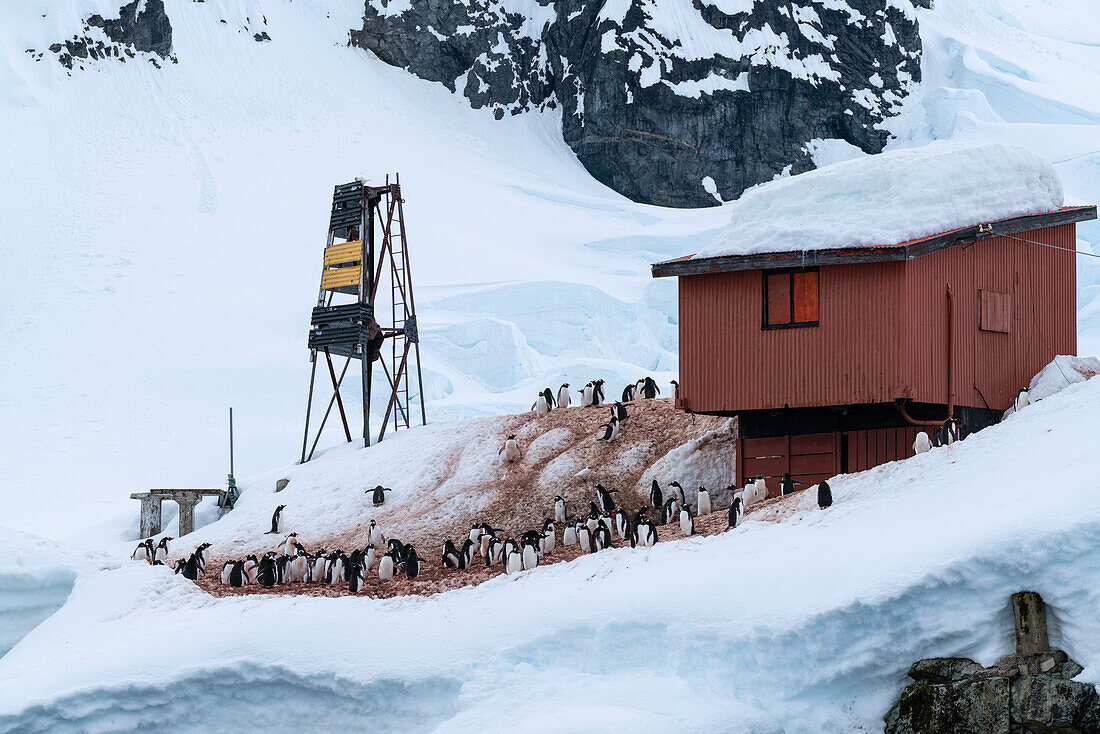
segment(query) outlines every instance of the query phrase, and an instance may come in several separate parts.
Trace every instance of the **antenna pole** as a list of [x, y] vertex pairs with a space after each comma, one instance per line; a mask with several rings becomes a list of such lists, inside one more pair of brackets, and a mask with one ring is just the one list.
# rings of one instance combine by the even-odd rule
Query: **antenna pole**
[[234, 448], [233, 425], [233, 408], [229, 407], [229, 423], [230, 445], [230, 459], [231, 465], [230, 472], [230, 476], [233, 476], [234, 472]]

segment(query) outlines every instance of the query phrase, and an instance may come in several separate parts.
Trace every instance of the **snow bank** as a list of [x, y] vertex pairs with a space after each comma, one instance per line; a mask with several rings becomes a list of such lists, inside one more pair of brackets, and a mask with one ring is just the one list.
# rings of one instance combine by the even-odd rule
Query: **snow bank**
[[4, 559], [0, 567], [0, 656], [4, 655], [22, 638], [63, 604], [71, 592], [76, 576], [73, 560], [54, 543], [0, 526], [0, 546], [5, 549]]
[[1100, 358], [1092, 357], [1079, 357], [1064, 355], [1059, 355], [1033, 378], [1029, 385], [1029, 400], [1033, 402], [1047, 398], [1073, 384], [1079, 383], [1100, 374]]
[[1063, 206], [1063, 191], [1058, 177], [1049, 163], [1022, 147], [999, 144], [971, 144], [935, 142], [928, 145], [849, 160], [752, 188], [729, 207], [730, 221], [717, 239], [696, 254], [696, 258], [865, 246], [891, 245], [990, 221], [1051, 211]]

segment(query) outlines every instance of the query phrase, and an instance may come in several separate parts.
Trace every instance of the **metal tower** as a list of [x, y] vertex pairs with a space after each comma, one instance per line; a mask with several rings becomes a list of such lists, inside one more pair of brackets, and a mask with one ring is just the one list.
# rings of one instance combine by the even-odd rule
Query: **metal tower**
[[[387, 176], [385, 186], [370, 186], [359, 180], [335, 186], [318, 300], [312, 314], [308, 343], [312, 365], [301, 459], [303, 463], [311, 459], [334, 404], [337, 408], [348, 443], [352, 438], [340, 390], [352, 358], [360, 360], [362, 380], [363, 444], [371, 445], [370, 410], [375, 364], [380, 365], [386, 382], [378, 384], [388, 401], [377, 439], [381, 441], [392, 421], [393, 430], [411, 427], [409, 386], [410, 372], [410, 351], [415, 352], [416, 373], [422, 425], [426, 423], [418, 334], [403, 214], [403, 204], [398, 175], [392, 184]], [[319, 353], [324, 356], [333, 392], [311, 445], [309, 441], [311, 413]], [[384, 282], [387, 290], [392, 324], [386, 328], [376, 321], [376, 300]], [[331, 356], [346, 358], [338, 377]], [[390, 342], [389, 354], [384, 356], [386, 339]], [[336, 304], [340, 295], [353, 297]]]

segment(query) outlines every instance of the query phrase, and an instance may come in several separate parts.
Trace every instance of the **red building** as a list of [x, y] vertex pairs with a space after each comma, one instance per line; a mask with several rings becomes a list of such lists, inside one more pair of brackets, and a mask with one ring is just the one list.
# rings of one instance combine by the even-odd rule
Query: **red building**
[[1086, 206], [992, 222], [896, 245], [700, 258], [686, 257], [652, 265], [653, 277], [678, 276], [679, 295], [680, 407], [693, 412], [737, 416], [739, 431], [737, 484], [763, 473], [774, 494], [784, 471], [807, 484], [908, 456], [916, 433], [954, 417], [969, 432], [995, 423], [1022, 386], [1057, 354], [1076, 354], [1075, 223], [1096, 218], [1096, 207]]

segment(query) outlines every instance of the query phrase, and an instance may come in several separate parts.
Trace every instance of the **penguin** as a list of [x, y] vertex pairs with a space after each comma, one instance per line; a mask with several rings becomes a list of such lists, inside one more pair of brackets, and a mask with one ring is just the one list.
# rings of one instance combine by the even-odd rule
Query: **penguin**
[[661, 393], [656, 383], [651, 377], [648, 376], [644, 378], [643, 385], [641, 392], [641, 397], [648, 399], [654, 399]]
[[630, 521], [625, 511], [621, 508], [617, 508], [614, 513], [614, 521], [615, 527], [620, 539], [624, 540], [628, 540], [630, 535]]
[[605, 520], [600, 519], [595, 536], [595, 541], [596, 548], [600, 550], [612, 547], [613, 540], [609, 526]]
[[554, 520], [557, 522], [565, 522], [566, 519], [567, 507], [566, 501], [560, 495], [554, 497]]
[[377, 551], [374, 545], [370, 544], [363, 551], [362, 563], [366, 571], [369, 571], [373, 566]]
[[220, 574], [220, 583], [226, 586], [229, 582], [229, 577], [235, 562], [231, 560], [226, 560], [223, 564]]
[[606, 513], [612, 513], [615, 509], [615, 504], [614, 499], [611, 495], [619, 490], [608, 490], [598, 483], [595, 486], [597, 493], [597, 497], [599, 508]]
[[557, 395], [557, 405], [559, 409], [562, 409], [570, 407], [571, 400], [569, 391], [570, 385], [569, 383], [563, 383], [559, 388]]
[[931, 448], [931, 441], [926, 431], [919, 431], [916, 436], [913, 445], [913, 450], [915, 455], [929, 451]]
[[282, 584], [287, 583], [289, 561], [291, 560], [285, 555], [281, 555], [276, 558], [277, 584]]
[[697, 496], [698, 515], [703, 516], [711, 514], [712, 510], [710, 496], [705, 487], [700, 486]]
[[368, 492], [372, 492], [372, 502], [375, 507], [382, 506], [385, 502], [385, 492], [392, 491], [392, 489], [378, 485], [372, 490], [367, 490]]
[[781, 494], [784, 496], [791, 494], [795, 491], [795, 485], [800, 485], [804, 484], [800, 481], [792, 479], [789, 472], [785, 472], [780, 482]]
[[578, 391], [582, 395], [581, 404], [584, 408], [593, 405], [594, 387], [593, 383], [589, 382], [584, 387], [584, 388]]
[[444, 545], [441, 559], [442, 564], [445, 568], [456, 569], [465, 568], [464, 556], [460, 554], [458, 550], [454, 545], [453, 540], [447, 539]]
[[955, 442], [959, 437], [958, 427], [955, 420], [952, 418], [944, 422], [935, 432], [933, 436], [933, 445], [938, 447], [941, 446], [949, 446]]
[[[467, 538], [464, 542], [461, 549], [455, 549], [452, 542], [448, 540], [451, 545], [450, 549], [445, 545], [444, 550], [444, 556], [447, 556], [449, 549], [453, 551], [456, 556], [454, 568], [460, 569], [464, 569], [471, 566], [474, 553], [474, 543]], [[445, 560], [444, 565], [451, 568], [447, 564]]]
[[563, 530], [563, 538], [562, 543], [566, 546], [574, 545], [579, 542], [577, 530], [576, 526], [572, 524], [566, 524]]
[[487, 531], [483, 529], [479, 539], [479, 555], [483, 558], [487, 558], [489, 546], [491, 544], [491, 540], [495, 537], [495, 532], [491, 529]]
[[415, 549], [412, 545], [406, 546], [406, 552], [402, 561], [402, 565], [407, 579], [412, 580], [418, 577], [421, 567], [422, 562]]
[[311, 564], [309, 577], [312, 582], [323, 582], [326, 576], [327, 558], [324, 549], [321, 549]]
[[482, 532], [481, 528], [479, 523], [473, 523], [470, 530], [469, 535], [469, 540], [474, 543], [479, 545]]
[[512, 463], [516, 462], [521, 458], [522, 454], [517, 443], [515, 435], [509, 435], [497, 455], [503, 454], [506, 461]]
[[543, 522], [542, 537], [540, 544], [540, 551], [543, 556], [548, 556], [556, 549], [556, 529], [553, 522], [548, 519]]
[[678, 515], [680, 502], [673, 496], [667, 499], [662, 507], [659, 519], [658, 524], [664, 525], [672, 521], [672, 519]]
[[585, 467], [574, 475], [575, 477], [579, 478], [584, 482], [591, 473], [590, 467]]
[[677, 380], [671, 380], [670, 383], [673, 389], [673, 396], [677, 401], [680, 397], [680, 386]]
[[685, 504], [680, 511], [679, 518], [680, 528], [683, 535], [688, 536], [694, 535], [695, 531], [694, 522], [690, 506]]
[[290, 564], [290, 581], [294, 583], [304, 583], [308, 577], [309, 563], [308, 557], [304, 553], [299, 551]]
[[393, 552], [391, 551], [384, 555], [380, 560], [378, 572], [379, 578], [384, 581], [392, 580], [394, 576], [395, 565]]
[[674, 481], [669, 484], [675, 489], [675, 495], [677, 500], [681, 505], [686, 503], [686, 496], [685, 492], [683, 488], [678, 481]]
[[271, 523], [271, 530], [266, 534], [281, 534], [283, 531], [284, 522], [283, 511], [287, 505], [279, 505], [274, 512]]
[[599, 379], [592, 382], [593, 387], [592, 404], [594, 406], [598, 406], [602, 404], [604, 400], [604, 390], [605, 380]]
[[539, 558], [537, 543], [528, 541], [523, 544], [521, 556], [521, 564], [523, 570], [529, 570], [538, 566]]
[[196, 554], [193, 553], [187, 560], [181, 572], [184, 577], [191, 580], [196, 580], [201, 573], [200, 568], [199, 561]]
[[818, 496], [817, 501], [820, 509], [824, 509], [830, 507], [833, 501], [831, 489], [827, 481], [823, 481], [818, 486]]
[[185, 567], [187, 563], [187, 559], [181, 558], [177, 559], [173, 565], [173, 570], [174, 574], [180, 574]]
[[517, 551], [506, 551], [504, 559], [504, 568], [507, 575], [518, 573], [523, 569], [523, 563], [522, 554]]
[[762, 475], [758, 475], [754, 482], [754, 501], [762, 501], [768, 499], [768, 490], [765, 479]]
[[501, 562], [504, 552], [504, 543], [500, 540], [496, 538], [492, 538], [490, 542], [485, 565], [487, 567]]
[[613, 417], [609, 423], [600, 426], [600, 431], [595, 438], [600, 441], [611, 441], [617, 436], [619, 429], [619, 421]]
[[153, 563], [158, 561], [162, 563], [166, 562], [169, 552], [169, 542], [174, 539], [170, 536], [166, 536], [160, 540], [153, 553]]
[[1013, 406], [1015, 411], [1018, 412], [1030, 404], [1029, 395], [1029, 389], [1026, 387], [1022, 387], [1018, 392], [1015, 397]]
[[243, 568], [246, 578], [246, 584], [255, 582], [258, 568], [258, 561], [256, 556], [252, 554], [248, 555], [243, 563]]
[[151, 564], [154, 559], [155, 551], [153, 545], [153, 540], [150, 538], [137, 545], [131, 556], [132, 560], [140, 561], [144, 561]]
[[623, 403], [617, 402], [612, 405], [612, 418], [617, 419], [620, 423], [624, 422], [628, 419], [628, 415]]
[[232, 587], [239, 588], [249, 584], [249, 579], [244, 567], [244, 562], [238, 561], [233, 563], [228, 578], [228, 584]]
[[629, 402], [633, 400], [635, 396], [635, 384], [632, 383], [625, 386], [621, 395], [621, 402], [625, 403]]
[[207, 561], [207, 551], [211, 546], [211, 544], [205, 541], [196, 548], [195, 553], [198, 563], [199, 573], [204, 575]]
[[399, 540], [395, 538], [391, 538], [388, 542], [389, 550], [395, 554], [395, 560], [399, 560], [406, 554], [405, 545]]
[[296, 552], [295, 546], [297, 542], [298, 533], [290, 533], [287, 537], [283, 545], [283, 553], [289, 556]]
[[650, 519], [646, 518], [635, 526], [634, 542], [631, 546], [640, 545], [647, 548], [654, 546], [658, 539], [657, 529]]
[[540, 417], [545, 415], [550, 412], [551, 408], [546, 399], [546, 395], [540, 392], [535, 402], [532, 407], [532, 411], [536, 413], [536, 415]]
[[271, 553], [267, 553], [260, 559], [256, 578], [258, 583], [269, 588], [275, 585], [277, 581], [277, 569], [274, 557]]
[[660, 508], [663, 504], [663, 497], [662, 492], [657, 480], [653, 480], [652, 483], [650, 493], [650, 504], [655, 508]]
[[348, 589], [350, 593], [355, 594], [361, 589], [365, 581], [365, 569], [358, 563], [351, 563], [348, 568]]
[[739, 523], [743, 516], [744, 505], [740, 494], [735, 494], [728, 510], [728, 528], [735, 528]]
[[594, 540], [593, 533], [586, 524], [578, 524], [576, 527], [576, 532], [580, 549], [582, 553], [588, 553], [593, 552]]
[[368, 534], [368, 540], [369, 544], [378, 547], [384, 545], [385, 541], [384, 535], [374, 519], [372, 519], [370, 523]]
[[341, 551], [337, 551], [330, 557], [326, 572], [326, 582], [329, 584], [341, 584], [346, 580], [347, 568], [347, 558]]

